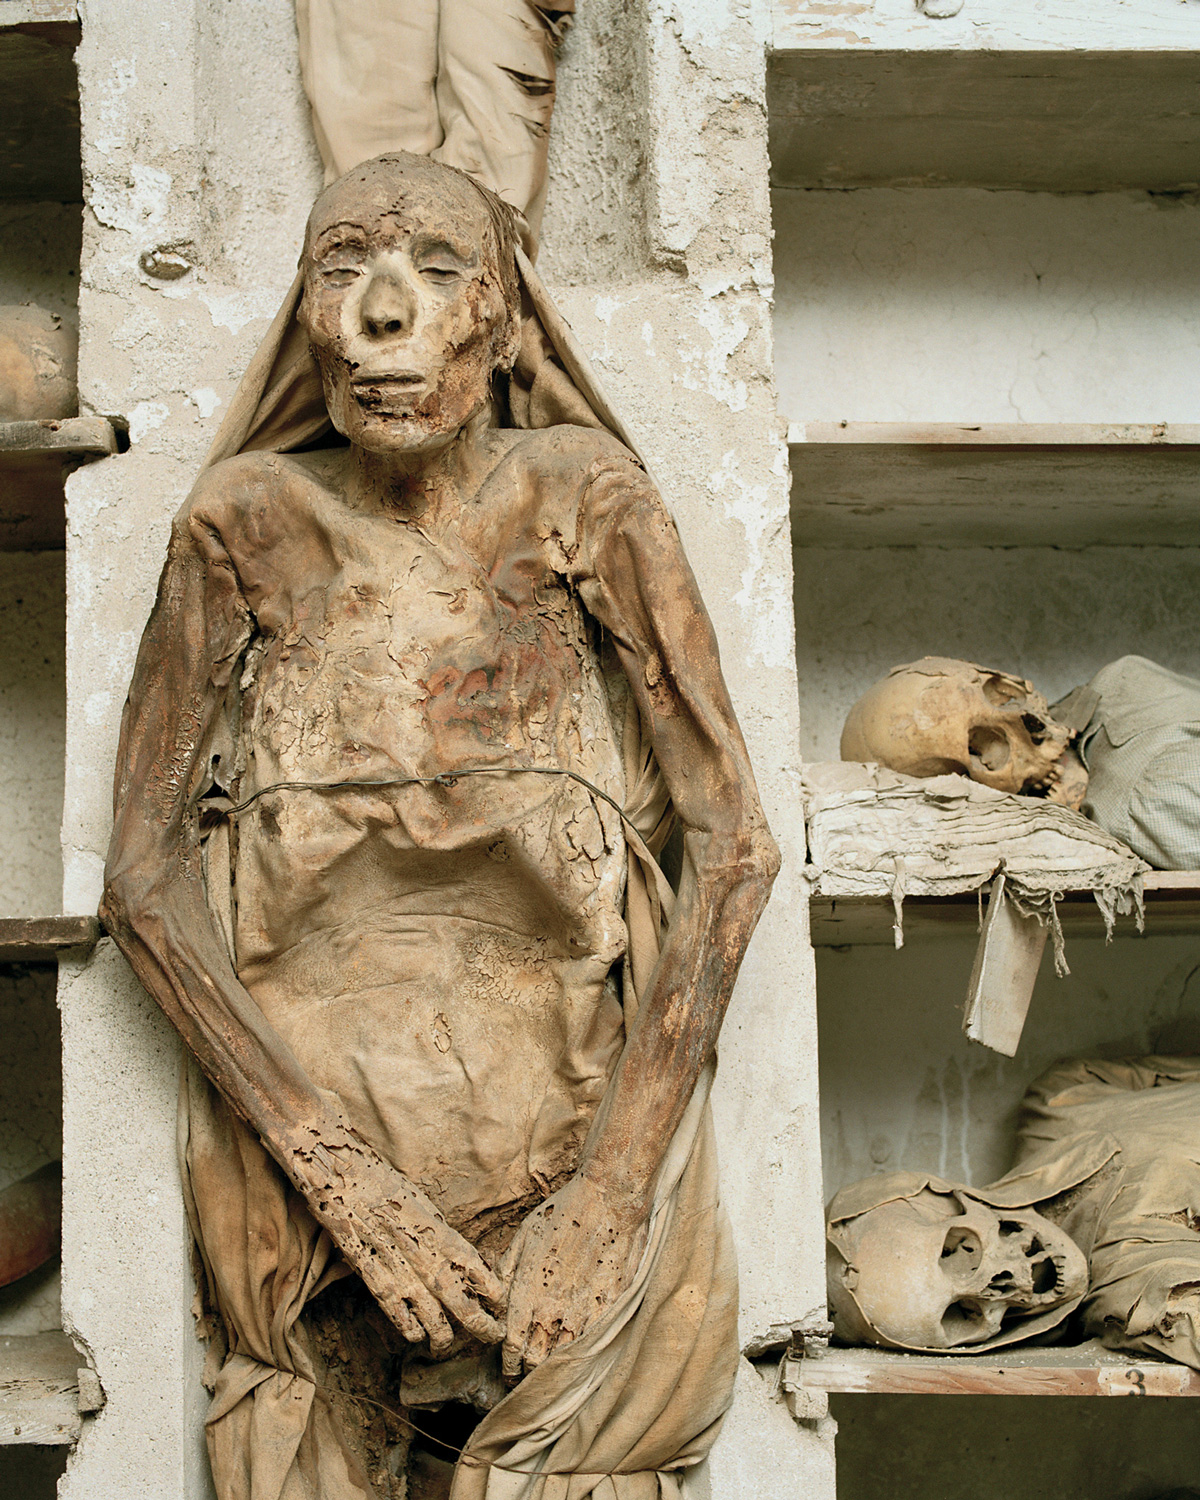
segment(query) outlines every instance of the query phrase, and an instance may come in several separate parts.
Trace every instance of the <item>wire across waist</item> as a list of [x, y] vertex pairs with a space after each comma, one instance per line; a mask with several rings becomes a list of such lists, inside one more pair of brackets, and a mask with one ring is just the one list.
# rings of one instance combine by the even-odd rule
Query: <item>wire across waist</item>
[[613, 808], [627, 829], [640, 839], [637, 829], [620, 804], [607, 792], [573, 770], [557, 767], [515, 766], [473, 766], [440, 773], [430, 776], [408, 776], [366, 779], [347, 779], [328, 782], [287, 780], [268, 784], [235, 804], [228, 798], [205, 798], [205, 806], [226, 816], [235, 817], [246, 811], [264, 796], [280, 792], [292, 791], [329, 792], [396, 788], [413, 785], [423, 785], [453, 788], [461, 777], [488, 775], [504, 776], [519, 775], [537, 775], [571, 779]]

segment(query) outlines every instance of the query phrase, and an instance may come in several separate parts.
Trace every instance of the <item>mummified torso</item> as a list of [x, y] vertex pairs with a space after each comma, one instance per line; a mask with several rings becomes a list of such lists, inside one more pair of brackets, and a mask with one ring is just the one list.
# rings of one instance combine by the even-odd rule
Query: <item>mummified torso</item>
[[[624, 787], [611, 684], [601, 670], [596, 634], [571, 581], [585, 564], [589, 495], [645, 477], [614, 443], [577, 430], [493, 434], [481, 486], [447, 514], [353, 510], [337, 484], [340, 454], [237, 459], [238, 483], [195, 520], [214, 529], [237, 574], [256, 629], [242, 668], [235, 796], [264, 793], [238, 816], [235, 862], [237, 973], [316, 1086], [333, 1091], [354, 1127], [431, 1198], [453, 1226], [494, 1251], [525, 1212], [570, 1175], [624, 1039], [614, 967], [624, 951], [622, 826], [616, 810], [571, 777], [530, 774], [448, 776], [465, 769], [538, 767], [573, 771], [621, 803]], [[273, 786], [437, 776], [439, 783], [321, 791]]]

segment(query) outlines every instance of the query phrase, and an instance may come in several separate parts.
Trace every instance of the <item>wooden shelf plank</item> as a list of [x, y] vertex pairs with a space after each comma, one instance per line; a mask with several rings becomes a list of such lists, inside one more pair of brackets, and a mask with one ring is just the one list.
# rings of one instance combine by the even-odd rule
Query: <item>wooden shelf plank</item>
[[0, 30], [18, 26], [76, 23], [79, 19], [77, 0], [0, 0]]
[[96, 457], [111, 455], [118, 451], [117, 437], [112, 424], [105, 419], [96, 417], [76, 417], [59, 420], [0, 422], [0, 464], [45, 458]]
[[799, 1360], [792, 1367], [802, 1388], [838, 1394], [898, 1394], [1052, 1396], [1200, 1396], [1200, 1374], [1185, 1365], [1110, 1351], [1094, 1340], [1082, 1345], [1067, 1348], [1003, 1349], [991, 1355], [921, 1355], [862, 1348], [832, 1348], [818, 1357]]
[[0, 918], [0, 962], [32, 962], [52, 960], [64, 949], [95, 945], [101, 934], [100, 921], [94, 916], [54, 916], [31, 918]]
[[80, 1434], [78, 1371], [84, 1362], [65, 1333], [50, 1332], [31, 1336], [0, 1336], [0, 1444], [61, 1445], [73, 1443]]
[[[892, 901], [884, 897], [821, 895], [810, 898], [811, 939], [816, 947], [894, 944]], [[1144, 877], [1145, 933], [1153, 935], [1200, 934], [1200, 871], [1154, 871]], [[908, 896], [903, 903], [903, 930], [906, 941], [974, 935], [979, 927], [980, 900], [977, 893], [969, 892], [948, 896]], [[1057, 907], [1067, 937], [1103, 936], [1103, 917], [1089, 892], [1068, 892]], [[1133, 917], [1118, 917], [1113, 934], [1119, 936], [1139, 937]]]
[[65, 539], [64, 475], [79, 464], [118, 452], [117, 433], [105, 418], [78, 417], [55, 421], [31, 421], [0, 423], [0, 549], [12, 551], [64, 546]]
[[1195, 545], [1200, 534], [1200, 426], [1160, 424], [938, 424], [846, 423], [789, 424], [793, 534], [800, 545], [855, 547], [911, 545], [968, 546], [1025, 545]]
[[809, 443], [929, 445], [950, 446], [1005, 446], [1061, 448], [1129, 446], [1200, 446], [1200, 424], [1064, 424], [996, 423], [978, 424], [840, 421], [836, 422], [789, 422], [787, 430], [788, 445]]

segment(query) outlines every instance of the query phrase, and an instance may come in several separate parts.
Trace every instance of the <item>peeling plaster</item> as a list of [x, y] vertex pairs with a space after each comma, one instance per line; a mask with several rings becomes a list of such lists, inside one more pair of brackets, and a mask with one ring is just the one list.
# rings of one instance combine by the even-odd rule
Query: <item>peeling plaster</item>
[[743, 614], [750, 642], [746, 656], [750, 662], [757, 661], [770, 672], [783, 671], [795, 665], [790, 577], [781, 577], [776, 558], [767, 556], [764, 543], [788, 525], [788, 510], [777, 506], [777, 486], [750, 483], [741, 477], [738, 453], [734, 449], [724, 453], [720, 469], [708, 475], [708, 489], [715, 495], [725, 497], [732, 491], [732, 498], [722, 498], [724, 514], [742, 527], [745, 537], [745, 558], [741, 570], [741, 586], [731, 600]]
[[717, 304], [712, 306], [693, 309], [692, 316], [709, 335], [711, 342], [707, 350], [686, 347], [681, 343], [677, 351], [685, 372], [677, 378], [679, 383], [691, 390], [704, 390], [734, 413], [745, 410], [747, 403], [747, 389], [744, 380], [730, 378], [727, 365], [750, 331], [750, 326], [739, 310]]
[[133, 163], [124, 182], [94, 182], [88, 198], [88, 206], [99, 222], [109, 228], [120, 230], [133, 234], [156, 228], [167, 220], [173, 181], [171, 174], [147, 164]]
[[128, 415], [130, 444], [135, 445], [143, 441], [149, 432], [160, 427], [170, 416], [170, 409], [165, 403], [157, 401], [140, 402], [132, 408]]

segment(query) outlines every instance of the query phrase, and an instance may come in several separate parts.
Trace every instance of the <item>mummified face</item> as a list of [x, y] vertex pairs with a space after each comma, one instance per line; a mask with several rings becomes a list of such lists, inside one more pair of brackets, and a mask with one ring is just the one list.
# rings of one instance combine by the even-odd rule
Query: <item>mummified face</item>
[[1029, 1209], [995, 1210], [962, 1192], [940, 1193], [927, 1188], [914, 1196], [890, 1202], [829, 1227], [829, 1291], [838, 1334], [846, 1340], [931, 1350], [977, 1345], [1015, 1331], [1020, 1323], [1080, 1297], [1088, 1285], [1087, 1261], [1079, 1247], [1055, 1225]]
[[519, 331], [512, 276], [502, 277], [496, 224], [485, 200], [464, 176], [423, 158], [398, 154], [369, 162], [347, 174], [319, 197], [310, 218], [303, 257], [304, 291], [300, 315], [322, 375], [326, 403], [334, 426], [354, 444], [378, 452], [422, 453], [443, 447], [489, 401], [491, 376], [496, 369], [511, 367]]

